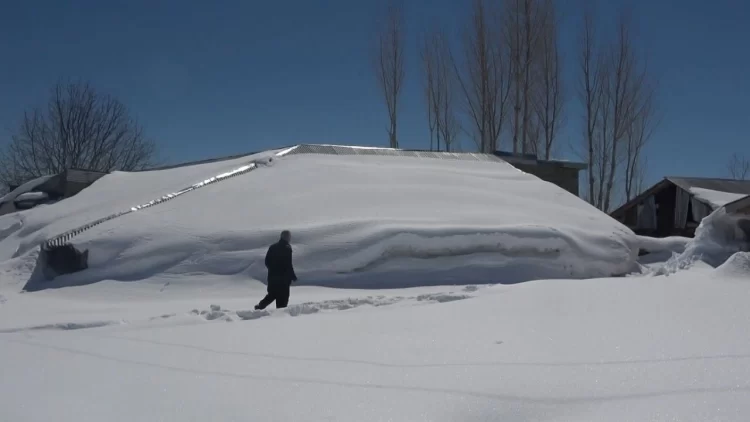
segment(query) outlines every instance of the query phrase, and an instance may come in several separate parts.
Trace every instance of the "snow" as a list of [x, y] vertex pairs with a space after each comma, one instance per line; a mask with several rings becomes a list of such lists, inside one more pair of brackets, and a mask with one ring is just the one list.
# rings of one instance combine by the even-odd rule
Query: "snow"
[[48, 194], [45, 192], [28, 192], [19, 195], [15, 198], [14, 202], [31, 201], [35, 201], [44, 200], [48, 198]]
[[50, 179], [57, 175], [47, 175], [36, 178], [27, 182], [10, 192], [0, 198], [0, 205], [8, 202], [12, 202], [20, 196], [24, 194], [28, 193], [34, 189], [38, 186], [41, 185]]
[[[105, 280], [140, 281], [163, 284], [177, 277], [181, 284], [211, 276], [241, 280], [265, 278], [264, 253], [283, 228], [293, 231], [295, 262], [301, 284], [344, 288], [374, 288], [473, 283], [511, 283], [543, 278], [588, 278], [625, 274], [636, 269], [637, 239], [629, 229], [562, 189], [516, 169], [507, 163], [401, 157], [300, 154], [283, 156], [251, 172], [185, 194], [173, 200], [100, 224], [74, 238], [76, 247], [89, 250], [89, 270], [43, 283], [42, 288], [92, 284]], [[87, 223], [136, 206], [279, 152], [274, 151], [227, 161], [144, 173], [112, 173], [101, 178], [94, 185], [62, 203], [25, 213], [21, 229], [17, 220], [0, 218], [0, 227], [10, 227], [0, 245], [0, 259], [12, 259], [3, 266], [7, 272], [30, 275], [36, 246], [48, 238]]]
[[663, 238], [656, 238], [645, 236], [638, 236], [639, 250], [645, 255], [639, 256], [638, 262], [645, 266], [644, 271], [650, 271], [654, 269], [658, 271], [664, 271], [664, 264], [670, 260], [683, 253], [692, 240], [691, 238], [674, 236]]
[[702, 201], [712, 205], [715, 209], [721, 207], [729, 203], [747, 196], [747, 194], [741, 194], [725, 192], [695, 187], [691, 187], [690, 192], [697, 198]]
[[702, 220], [695, 232], [695, 237], [686, 246], [683, 252], [675, 256], [666, 263], [666, 271], [669, 272], [679, 268], [689, 267], [694, 261], [702, 261], [716, 267], [721, 265], [736, 253], [750, 251], [750, 232], [746, 232], [750, 224], [746, 216], [726, 213], [725, 208], [719, 208]]
[[[746, 305], [750, 287], [745, 279], [719, 279], [718, 269], [696, 267], [671, 276], [534, 282], [510, 286], [401, 289], [376, 292], [308, 287], [293, 288], [290, 309], [252, 312], [252, 304], [260, 298], [238, 285], [188, 298], [165, 291], [163, 296], [148, 293], [149, 285], [113, 283], [19, 295], [0, 306], [0, 360], [5, 361], [0, 379], [0, 406], [5, 419], [16, 421], [251, 420], [354, 420], [611, 421], [652, 420], [708, 421], [742, 421], [750, 410], [750, 339], [746, 334], [750, 311]], [[40, 313], [59, 322], [40, 327], [26, 322], [40, 319]]]
[[686, 247], [690, 242], [691, 238], [676, 236], [672, 236], [664, 238], [656, 238], [645, 236], [638, 236], [639, 245], [640, 249], [653, 253], [654, 252], [661, 252], [665, 251], [672, 252], [676, 252], [680, 253], [684, 251]]
[[[750, 412], [750, 306], [750, 257], [736, 237], [737, 220], [718, 211], [704, 220], [694, 240], [639, 238], [613, 220], [557, 188], [503, 164], [394, 157], [293, 155], [278, 158], [269, 165], [104, 223], [74, 238], [74, 245], [91, 249], [92, 269], [59, 278], [35, 292], [21, 292], [36, 264], [36, 246], [48, 238], [95, 219], [137, 206], [278, 153], [272, 152], [225, 161], [147, 173], [108, 174], [72, 199], [0, 218], [0, 419], [18, 422], [48, 420], [63, 422], [159, 420], [164, 421], [234, 420], [451, 421], [645, 421], [743, 421]], [[300, 284], [294, 284], [288, 309], [252, 310], [265, 292], [257, 260], [282, 228], [291, 228]], [[673, 252], [671, 271], [648, 270], [625, 277], [583, 278], [630, 272], [639, 248]], [[706, 263], [706, 251], [720, 251], [730, 259]], [[495, 282], [551, 277], [512, 285]]]

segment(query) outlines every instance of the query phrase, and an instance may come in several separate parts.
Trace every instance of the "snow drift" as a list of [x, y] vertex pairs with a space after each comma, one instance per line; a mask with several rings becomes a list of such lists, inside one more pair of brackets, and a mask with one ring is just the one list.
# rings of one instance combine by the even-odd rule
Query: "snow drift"
[[[90, 284], [103, 280], [164, 282], [177, 276], [186, 278], [227, 277], [264, 279], [263, 254], [282, 229], [291, 229], [300, 284], [371, 288], [442, 284], [509, 283], [542, 278], [586, 278], [625, 274], [634, 268], [638, 241], [629, 229], [562, 189], [523, 172], [502, 161], [472, 161], [412, 157], [306, 154], [295, 154], [275, 159], [270, 166], [188, 193], [168, 202], [108, 221], [78, 235], [71, 242], [81, 249], [89, 249], [89, 269], [79, 274], [58, 277], [52, 281], [30, 280], [35, 288]], [[130, 173], [118, 172], [105, 176], [76, 196], [56, 204], [0, 218], [0, 259], [7, 260], [3, 270], [29, 274], [36, 247], [46, 239], [91, 221], [149, 201], [188, 185], [278, 153], [274, 151], [226, 161], [157, 171]]]
[[750, 277], [750, 267], [746, 266], [747, 256], [745, 252], [750, 251], [750, 220], [747, 215], [727, 213], [725, 208], [720, 207], [702, 220], [695, 232], [695, 236], [687, 242], [682, 253], [675, 253], [663, 266], [656, 268], [656, 274], [668, 274], [690, 267], [695, 261], [701, 261], [717, 269], [723, 277], [730, 274], [734, 276], [744, 272], [745, 277]]

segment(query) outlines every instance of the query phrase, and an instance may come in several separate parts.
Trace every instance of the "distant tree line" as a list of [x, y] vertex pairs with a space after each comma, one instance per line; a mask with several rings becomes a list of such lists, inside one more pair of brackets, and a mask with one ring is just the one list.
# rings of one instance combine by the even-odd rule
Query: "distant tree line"
[[[541, 159], [551, 159], [560, 149], [560, 131], [570, 121], [567, 109], [572, 99], [577, 99], [584, 110], [579, 118], [582, 139], [574, 148], [589, 165], [584, 196], [595, 206], [607, 212], [618, 198], [630, 199], [642, 190], [647, 161], [643, 152], [660, 121], [656, 98], [657, 87], [648, 70], [643, 53], [637, 49], [632, 36], [633, 20], [627, 10], [620, 10], [615, 25], [605, 25], [596, 21], [590, 0], [582, 13], [577, 46], [568, 63], [575, 63], [576, 84], [568, 88], [563, 77], [564, 64], [560, 40], [559, 0], [465, 0], [471, 3], [471, 11], [461, 30], [461, 36], [456, 45], [451, 44], [446, 28], [434, 26], [420, 35], [419, 45], [425, 105], [430, 137], [430, 149], [450, 151], [458, 147], [458, 132], [466, 133], [480, 152], [491, 153], [502, 148], [516, 153], [531, 154]], [[383, 91], [389, 119], [388, 134], [390, 147], [398, 147], [398, 107], [404, 82], [404, 55], [406, 39], [404, 28], [403, 0], [389, 0], [376, 51], [377, 79]]]

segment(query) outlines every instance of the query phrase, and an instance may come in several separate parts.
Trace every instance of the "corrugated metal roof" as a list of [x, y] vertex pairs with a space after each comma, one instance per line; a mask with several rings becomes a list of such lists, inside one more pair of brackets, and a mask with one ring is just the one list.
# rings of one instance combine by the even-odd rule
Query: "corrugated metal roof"
[[491, 154], [444, 152], [424, 151], [366, 147], [330, 145], [322, 145], [302, 144], [292, 149], [288, 155], [305, 154], [351, 155], [392, 156], [400, 156], [422, 158], [450, 159], [457, 160], [480, 161], [503, 162], [506, 161]]
[[690, 192], [691, 187], [714, 190], [715, 191], [750, 195], [750, 180], [715, 179], [713, 178], [697, 178], [675, 177], [667, 177], [667, 179], [684, 190]]

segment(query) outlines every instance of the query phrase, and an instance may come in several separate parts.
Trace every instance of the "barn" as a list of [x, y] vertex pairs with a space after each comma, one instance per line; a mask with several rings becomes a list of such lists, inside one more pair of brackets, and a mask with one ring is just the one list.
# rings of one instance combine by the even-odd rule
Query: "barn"
[[609, 214], [638, 234], [655, 237], [681, 236], [692, 237], [702, 219], [718, 208], [731, 204], [733, 209], [746, 202], [744, 198], [750, 195], [750, 181], [710, 178], [678, 177], [667, 177]]

